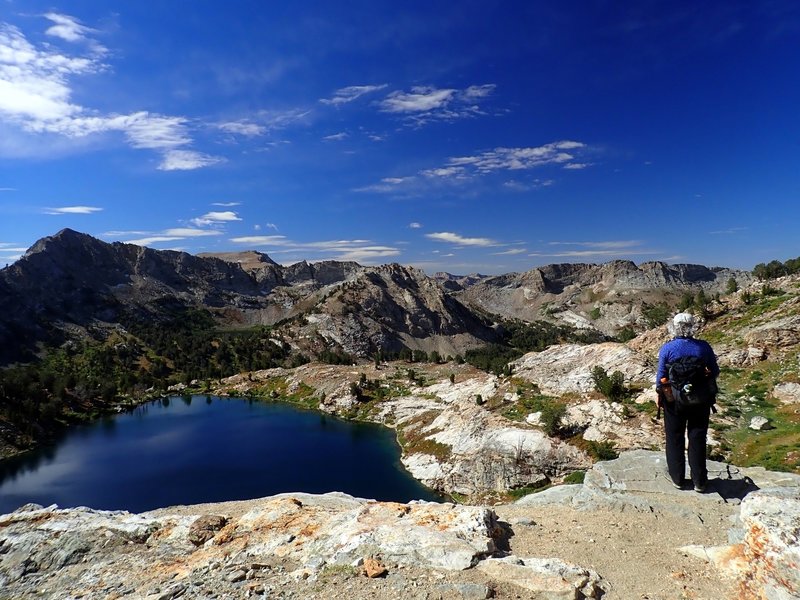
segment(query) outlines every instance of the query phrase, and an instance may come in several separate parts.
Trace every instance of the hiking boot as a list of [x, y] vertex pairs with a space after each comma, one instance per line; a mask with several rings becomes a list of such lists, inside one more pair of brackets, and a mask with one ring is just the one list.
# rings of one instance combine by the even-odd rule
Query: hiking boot
[[707, 487], [707, 482], [700, 482], [694, 484], [694, 491], [699, 493], [703, 493], [706, 491]]

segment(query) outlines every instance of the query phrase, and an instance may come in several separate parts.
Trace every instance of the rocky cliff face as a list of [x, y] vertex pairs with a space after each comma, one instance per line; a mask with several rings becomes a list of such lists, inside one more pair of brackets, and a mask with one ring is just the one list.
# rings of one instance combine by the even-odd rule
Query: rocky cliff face
[[685, 292], [695, 293], [702, 290], [709, 295], [724, 291], [728, 280], [733, 277], [741, 287], [754, 280], [748, 272], [686, 264], [670, 265], [660, 262], [643, 263], [637, 267], [633, 262], [618, 260], [603, 264], [556, 264], [544, 266], [522, 273], [512, 273], [484, 279], [460, 290], [456, 295], [465, 304], [506, 318], [530, 321], [544, 318], [587, 329], [596, 329], [610, 335], [616, 334], [623, 326], [643, 327], [641, 308], [643, 304], [677, 299]]

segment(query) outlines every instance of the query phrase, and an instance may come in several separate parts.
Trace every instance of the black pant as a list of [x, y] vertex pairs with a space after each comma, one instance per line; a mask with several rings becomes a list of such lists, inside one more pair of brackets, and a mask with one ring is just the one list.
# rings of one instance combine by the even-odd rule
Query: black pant
[[685, 437], [688, 433], [688, 457], [692, 480], [695, 486], [705, 484], [707, 480], [706, 451], [706, 440], [710, 414], [710, 406], [703, 406], [683, 407], [671, 402], [665, 407], [664, 416], [664, 425], [666, 441], [666, 456], [668, 471], [673, 482], [679, 485], [683, 482], [685, 471]]

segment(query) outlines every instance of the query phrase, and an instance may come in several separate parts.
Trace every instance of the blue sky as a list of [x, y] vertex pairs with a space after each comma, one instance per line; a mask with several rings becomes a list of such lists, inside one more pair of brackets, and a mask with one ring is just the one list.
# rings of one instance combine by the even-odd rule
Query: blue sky
[[112, 3], [98, 0], [72, 0], [61, 5], [30, 0], [0, 0], [0, 263], [11, 262], [39, 238], [69, 227], [104, 239], [193, 252], [258, 249], [282, 264], [325, 259], [355, 260], [364, 264], [395, 262], [454, 273], [523, 271], [548, 262], [663, 261], [750, 268], [758, 262], [800, 256], [800, 9], [795, 1], [643, 2], [365, 2], [160, 1]]

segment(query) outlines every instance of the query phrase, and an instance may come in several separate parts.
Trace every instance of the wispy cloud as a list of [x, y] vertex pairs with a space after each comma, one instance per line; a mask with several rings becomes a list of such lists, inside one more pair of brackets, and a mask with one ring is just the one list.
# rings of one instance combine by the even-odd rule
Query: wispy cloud
[[523, 254], [528, 252], [528, 250], [523, 248], [515, 248], [517, 249], [512, 249], [502, 252], [492, 253], [492, 255], [497, 256], [512, 255], [516, 255]]
[[574, 159], [574, 154], [587, 146], [583, 143], [574, 141], [564, 140], [535, 147], [516, 147], [512, 148], [500, 147], [472, 156], [463, 156], [450, 158], [446, 165], [450, 167], [462, 167], [482, 174], [498, 171], [506, 171], [527, 170], [551, 164], [564, 164]]
[[86, 34], [95, 32], [97, 31], [81, 24], [79, 20], [71, 16], [50, 12], [43, 16], [55, 24], [44, 31], [48, 35], [57, 37], [69, 42], [77, 42], [86, 40]]
[[709, 234], [714, 235], [732, 235], [740, 233], [749, 229], [750, 228], [744, 227], [733, 227], [728, 229], [711, 231], [710, 230]]
[[[158, 243], [171, 242], [193, 238], [223, 235], [223, 232], [215, 229], [203, 229], [184, 227], [170, 228], [159, 232], [129, 231], [110, 231], [105, 233], [104, 237], [112, 238], [132, 244], [142, 246], [150, 246]], [[145, 236], [132, 239], [125, 239], [132, 235]]]
[[225, 161], [225, 159], [203, 153], [190, 150], [169, 150], [164, 153], [162, 161], [157, 168], [164, 171], [187, 170], [192, 170], [220, 163]]
[[27, 251], [27, 248], [18, 245], [14, 243], [0, 243], [0, 259], [5, 260], [14, 261], [21, 257], [23, 253]]
[[2, 188], [0, 188], [0, 192], [13, 192], [17, 191], [16, 188], [4, 187]]
[[363, 96], [387, 88], [388, 84], [381, 84], [377, 85], [358, 85], [341, 88], [335, 91], [333, 97], [328, 99], [320, 99], [319, 101], [324, 104], [337, 106], [349, 103]]
[[194, 226], [201, 227], [230, 222], [240, 221], [242, 220], [235, 211], [213, 211], [207, 213], [200, 217], [189, 220]]
[[345, 132], [341, 132], [334, 134], [322, 137], [323, 141], [341, 141], [346, 139], [350, 136]]
[[596, 257], [600, 259], [605, 258], [657, 255], [663, 251], [649, 249], [643, 246], [643, 240], [610, 240], [608, 241], [552, 241], [547, 243], [548, 246], [564, 246], [573, 248], [552, 252], [533, 252], [528, 255], [534, 257], [583, 258]]
[[229, 207], [233, 207], [241, 205], [241, 203], [239, 202], [215, 202], [211, 204], [212, 206]]
[[[526, 171], [550, 165], [562, 165], [570, 163], [577, 155], [587, 149], [587, 145], [581, 142], [565, 140], [532, 147], [516, 147], [512, 148], [500, 147], [474, 155], [450, 157], [443, 166], [421, 170], [413, 176], [384, 178], [380, 183], [357, 188], [353, 191], [384, 193], [399, 192], [401, 187], [423, 187], [424, 182], [439, 184], [460, 184], [473, 177], [488, 175], [500, 172]], [[520, 191], [525, 191], [551, 185], [555, 182], [551, 179], [536, 179], [531, 184], [513, 180], [505, 181], [504, 187]]]
[[383, 178], [380, 183], [354, 188], [353, 191], [358, 192], [368, 192], [385, 193], [399, 191], [404, 184], [408, 184], [416, 181], [417, 177], [412, 176], [406, 177], [391, 177]]
[[476, 238], [464, 237], [458, 234], [450, 232], [437, 232], [435, 233], [425, 234], [425, 237], [436, 241], [449, 243], [461, 246], [475, 246], [484, 247], [497, 245], [497, 242], [489, 238]]
[[492, 84], [470, 86], [463, 90], [452, 88], [438, 88], [431, 86], [417, 86], [408, 91], [396, 91], [391, 93], [379, 103], [380, 110], [387, 113], [396, 114], [405, 118], [414, 124], [421, 125], [430, 121], [439, 120], [450, 121], [482, 114], [479, 104], [492, 94], [496, 86]]
[[582, 170], [591, 166], [591, 163], [579, 163], [575, 162], [577, 163], [570, 163], [566, 164], [563, 168], [569, 170]]
[[295, 242], [282, 235], [272, 236], [244, 236], [230, 239], [232, 243], [253, 247], [273, 248], [272, 254], [288, 254], [303, 255], [303, 259], [312, 255], [312, 260], [333, 259], [343, 261], [352, 261], [367, 264], [377, 260], [401, 255], [400, 250], [392, 246], [376, 245], [369, 240], [332, 240], [312, 242]]
[[660, 251], [642, 250], [635, 249], [627, 250], [601, 250], [580, 250], [551, 253], [533, 252], [528, 255], [532, 257], [556, 257], [579, 258], [590, 257], [594, 256], [599, 257], [621, 257], [662, 254]]
[[222, 232], [218, 230], [208, 229], [182, 228], [171, 228], [164, 231], [164, 235], [169, 236], [176, 236], [181, 238], [202, 237], [222, 235]]
[[88, 206], [68, 206], [64, 207], [46, 208], [41, 211], [45, 214], [52, 215], [75, 214], [90, 214], [102, 211], [104, 208]]
[[267, 131], [267, 126], [245, 120], [241, 120], [239, 121], [235, 121], [219, 123], [217, 124], [217, 128], [227, 133], [245, 136], [246, 137], [254, 137], [264, 135]]
[[552, 179], [535, 179], [529, 182], [521, 181], [512, 179], [503, 183], [503, 187], [512, 190], [522, 192], [535, 190], [552, 186], [556, 182]]
[[422, 224], [418, 222], [413, 222], [409, 223], [408, 227], [412, 229], [417, 229], [422, 228]]
[[125, 243], [141, 246], [150, 246], [157, 243], [170, 242], [185, 239], [179, 236], [155, 235], [153, 236], [130, 240], [126, 240]]
[[71, 42], [86, 42], [89, 48], [76, 55], [64, 54], [55, 45], [47, 44], [33, 45], [17, 27], [0, 22], [0, 116], [29, 134], [55, 134], [63, 139], [72, 140], [107, 132], [122, 132], [132, 148], [156, 150], [164, 156], [158, 168], [162, 170], [186, 170], [204, 167], [221, 162], [220, 158], [186, 149], [193, 141], [188, 128], [189, 122], [185, 117], [161, 115], [142, 111], [126, 114], [103, 114], [74, 102], [72, 80], [77, 77], [97, 74], [107, 70], [107, 65], [102, 61], [106, 54], [105, 49], [86, 37], [95, 30], [82, 25], [76, 18], [49, 12], [45, 17], [55, 24], [47, 30], [46, 34]]
[[554, 241], [548, 242], [548, 245], [563, 245], [584, 247], [606, 249], [615, 249], [630, 248], [640, 246], [643, 242], [640, 240], [614, 240], [610, 241]]

